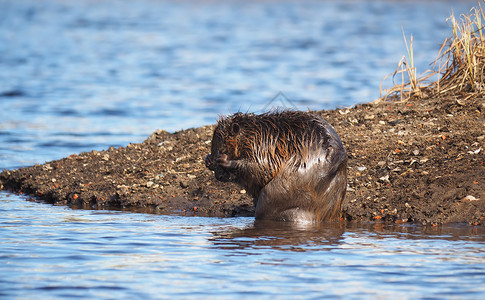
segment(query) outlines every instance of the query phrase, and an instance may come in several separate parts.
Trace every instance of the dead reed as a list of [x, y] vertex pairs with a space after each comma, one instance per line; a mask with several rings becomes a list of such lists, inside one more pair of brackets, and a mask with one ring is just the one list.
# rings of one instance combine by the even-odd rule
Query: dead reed
[[[451, 24], [452, 30], [452, 35], [444, 41], [433, 65], [433, 69], [425, 72], [417, 77], [413, 59], [413, 37], [411, 36], [409, 45], [403, 31], [404, 39], [408, 56], [403, 56], [395, 72], [385, 77], [383, 81], [392, 75], [394, 86], [386, 92], [385, 96], [378, 98], [376, 102], [399, 99], [403, 101], [411, 99], [421, 99], [429, 97], [443, 97], [452, 96], [465, 100], [485, 91], [485, 31], [484, 27], [485, 15], [480, 2], [477, 7], [472, 8], [468, 14], [461, 15], [457, 20], [453, 14], [448, 20]], [[438, 79], [432, 82], [428, 80], [431, 76], [438, 74]], [[400, 79], [400, 83], [395, 82], [396, 78]]]

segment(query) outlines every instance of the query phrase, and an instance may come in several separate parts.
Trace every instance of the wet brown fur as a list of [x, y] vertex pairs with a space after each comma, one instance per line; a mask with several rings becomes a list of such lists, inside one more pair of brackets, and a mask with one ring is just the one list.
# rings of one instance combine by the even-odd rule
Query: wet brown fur
[[296, 221], [302, 220], [319, 221], [340, 219], [342, 202], [346, 192], [346, 155], [343, 145], [332, 127], [320, 117], [307, 112], [289, 111], [272, 112], [259, 115], [238, 113], [225, 118], [221, 117], [214, 132], [211, 153], [206, 158], [206, 165], [213, 171], [218, 180], [235, 182], [243, 186], [254, 199], [256, 210], [256, 218]]

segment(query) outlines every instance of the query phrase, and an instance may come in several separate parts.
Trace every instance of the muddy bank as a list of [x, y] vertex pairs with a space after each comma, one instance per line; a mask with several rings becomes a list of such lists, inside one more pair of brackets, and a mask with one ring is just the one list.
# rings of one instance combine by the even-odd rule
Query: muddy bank
[[[349, 175], [348, 190], [344, 204], [344, 219], [351, 221], [369, 221], [403, 223], [438, 224], [460, 222], [478, 225], [485, 224], [485, 98], [462, 100], [447, 98], [403, 102], [397, 101], [357, 105], [352, 108], [317, 112], [333, 125], [343, 141], [349, 155]], [[203, 158], [209, 152], [213, 126], [207, 126], [171, 133], [159, 130], [150, 135], [143, 143], [73, 155], [63, 159], [16, 170], [4, 170], [0, 175], [0, 188], [55, 204], [90, 209], [123, 209], [143, 212], [208, 216], [251, 216], [254, 211], [252, 201], [242, 188], [233, 184], [217, 182], [210, 171], [205, 168]]]

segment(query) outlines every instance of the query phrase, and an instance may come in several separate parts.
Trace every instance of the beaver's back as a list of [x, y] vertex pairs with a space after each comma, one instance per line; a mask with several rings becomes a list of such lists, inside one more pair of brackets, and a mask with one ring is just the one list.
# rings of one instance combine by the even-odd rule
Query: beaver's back
[[270, 170], [278, 170], [283, 163], [288, 163], [289, 160], [296, 164], [305, 163], [304, 159], [319, 149], [328, 147], [329, 134], [326, 128], [328, 124], [320, 117], [309, 113], [296, 111], [282, 111], [284, 112], [267, 113], [259, 115], [247, 114], [237, 114], [226, 120], [233, 125], [238, 124], [240, 130], [235, 142], [227, 144], [234, 147], [235, 158], [240, 159], [245, 159], [259, 163], [266, 166]]

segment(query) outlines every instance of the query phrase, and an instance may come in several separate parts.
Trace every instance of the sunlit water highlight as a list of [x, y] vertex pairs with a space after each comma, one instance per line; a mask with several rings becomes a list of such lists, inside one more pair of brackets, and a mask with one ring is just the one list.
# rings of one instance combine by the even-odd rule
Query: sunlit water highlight
[[[402, 32], [414, 35], [415, 61], [419, 73], [427, 69], [450, 30], [444, 20], [454, 11], [456, 15], [469, 10], [476, 1], [157, 1], [153, 0], [121, 1], [0, 0], [0, 169], [11, 169], [60, 158], [71, 154], [141, 141], [158, 127], [171, 131], [213, 123], [219, 113], [262, 110], [277, 95], [276, 104], [294, 105], [298, 109], [327, 109], [369, 101], [378, 97], [381, 79], [394, 70], [405, 51]], [[29, 201], [23, 197], [0, 191], [0, 298], [42, 299], [59, 298], [255, 298], [439, 298], [476, 299], [485, 298], [485, 233], [481, 227], [458, 226], [440, 227], [361, 225], [344, 228], [338, 226], [298, 227], [280, 223], [255, 223], [253, 218], [209, 218], [151, 215], [125, 212], [76, 210]]]

